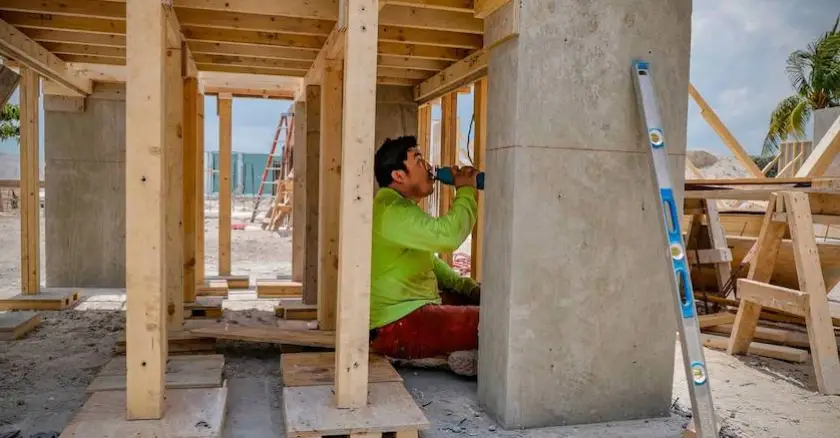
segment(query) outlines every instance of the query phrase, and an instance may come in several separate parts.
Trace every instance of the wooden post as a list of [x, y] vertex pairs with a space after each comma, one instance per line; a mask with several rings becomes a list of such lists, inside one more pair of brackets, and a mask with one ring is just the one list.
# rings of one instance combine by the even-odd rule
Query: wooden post
[[[486, 139], [487, 117], [487, 95], [488, 79], [484, 78], [474, 83], [474, 119], [475, 117], [474, 163], [475, 167], [481, 171], [485, 171]], [[479, 191], [477, 220], [472, 234], [471, 257], [471, 275], [474, 280], [481, 281], [482, 277], [482, 253], [484, 234], [484, 207], [483, 192]]]
[[160, 419], [164, 411], [164, 376], [167, 354], [167, 320], [165, 310], [166, 294], [164, 279], [165, 183], [165, 94], [166, 22], [161, 2], [149, 0], [126, 2], [127, 32], [126, 168], [126, 279], [127, 301], [126, 321], [127, 365], [127, 419]]
[[40, 256], [40, 239], [39, 136], [39, 111], [40, 77], [37, 72], [21, 66], [20, 93], [20, 208], [21, 232], [21, 292], [25, 295], [33, 295], [38, 293], [40, 288], [40, 274], [39, 270]]
[[293, 249], [292, 256], [292, 280], [296, 282], [302, 282], [305, 262], [305, 253], [306, 249], [305, 242], [307, 216], [305, 211], [307, 195], [306, 188], [306, 180], [308, 169], [306, 165], [306, 150], [307, 146], [306, 139], [307, 132], [306, 123], [306, 101], [297, 101], [294, 105], [294, 130], [293, 159], [294, 183], [292, 193], [292, 245]]
[[340, 62], [326, 61], [322, 87], [321, 105], [322, 113], [321, 134], [319, 202], [319, 234], [318, 295], [318, 318], [320, 330], [336, 330], [336, 316], [339, 254], [339, 209], [341, 180], [343, 89], [343, 68]]
[[306, 150], [305, 154], [306, 166], [306, 203], [305, 208], [307, 217], [305, 221], [306, 226], [305, 245], [305, 263], [303, 275], [303, 282], [302, 303], [312, 305], [318, 303], [319, 227], [319, 205], [320, 155], [321, 95], [321, 87], [317, 85], [306, 85]]
[[165, 62], [166, 111], [165, 126], [165, 146], [166, 204], [165, 209], [166, 245], [165, 250], [166, 278], [165, 282], [168, 302], [167, 313], [169, 318], [168, 325], [169, 330], [181, 330], [183, 323], [184, 283], [184, 237], [182, 195], [183, 189], [183, 147], [182, 134], [183, 112], [183, 91], [182, 66], [180, 36], [167, 39], [178, 43], [167, 46]]
[[335, 386], [337, 408], [363, 408], [367, 403], [369, 336], [371, 252], [373, 195], [373, 169], [376, 99], [378, 0], [346, 0], [348, 5], [344, 65], [345, 97], [344, 102], [341, 171], [341, 203], [338, 268], [338, 321], [336, 335], [336, 369]]
[[183, 287], [183, 301], [187, 303], [195, 303], [196, 293], [196, 250], [197, 208], [198, 202], [196, 178], [198, 169], [196, 165], [198, 152], [197, 131], [198, 127], [197, 118], [198, 82], [196, 77], [185, 77], [183, 81], [183, 170], [182, 191], [184, 236], [183, 237]]
[[[457, 92], [452, 92], [442, 96], [441, 112], [442, 116], [441, 121], [441, 166], [443, 167], [456, 165], [458, 160], [458, 145], [457, 138], [458, 134], [457, 125]], [[439, 216], [443, 216], [447, 214], [451, 206], [455, 190], [453, 186], [444, 185], [440, 185], [439, 210]], [[453, 253], [443, 253], [438, 256], [450, 266], [453, 264]]]
[[205, 164], [204, 160], [205, 154], [204, 140], [205, 126], [204, 108], [205, 98], [203, 94], [199, 93], [196, 100], [196, 129], [195, 133], [196, 137], [195, 178], [194, 182], [195, 186], [196, 213], [195, 220], [195, 280], [196, 284], [203, 284], [205, 280], [205, 217], [204, 213], [205, 205]]
[[218, 99], [219, 125], [219, 240], [219, 263], [218, 271], [219, 276], [231, 276], [231, 197], [232, 193], [231, 182], [232, 136], [232, 99], [230, 95], [219, 94]]
[[[418, 146], [423, 156], [426, 160], [430, 160], [430, 141], [431, 119], [431, 107], [429, 103], [418, 106]], [[428, 207], [429, 197], [421, 199], [419, 205], [424, 211], [428, 211]]]

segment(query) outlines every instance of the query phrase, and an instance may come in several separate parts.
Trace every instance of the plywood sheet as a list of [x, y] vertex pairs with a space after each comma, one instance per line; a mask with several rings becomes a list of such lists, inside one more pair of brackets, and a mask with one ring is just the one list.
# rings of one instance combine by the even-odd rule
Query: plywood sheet
[[40, 326], [40, 317], [38, 313], [29, 311], [22, 311], [18, 312], [0, 312], [0, 341], [16, 340], [22, 337], [29, 332]]
[[294, 330], [282, 329], [275, 326], [244, 326], [219, 323], [215, 325], [192, 330], [191, 333], [201, 336], [235, 340], [293, 345], [333, 348], [335, 344], [335, 333], [331, 331], [311, 330]]
[[[224, 355], [200, 355], [176, 356], [168, 359], [166, 373], [166, 387], [170, 389], [205, 388], [221, 387], [222, 381], [222, 373], [224, 365]], [[126, 357], [116, 357], [107, 363], [85, 391], [88, 393], [113, 390], [126, 390]]]
[[283, 389], [284, 410], [287, 438], [350, 434], [358, 432], [376, 433], [423, 429], [429, 426], [428, 421], [402, 383], [394, 382], [369, 384], [369, 402], [366, 407], [359, 409], [336, 409], [333, 401], [334, 397], [332, 385], [321, 386], [287, 387]]
[[[335, 371], [335, 354], [330, 352], [282, 354], [281, 365], [284, 386], [288, 387], [307, 386], [330, 385], [334, 383]], [[403, 382], [402, 377], [384, 357], [377, 355], [371, 355], [369, 362], [369, 383], [392, 382]]]
[[142, 420], [128, 421], [125, 416], [126, 396], [124, 391], [106, 391], [94, 393], [79, 411], [61, 434], [59, 438], [113, 438], [136, 437], [187, 438], [220, 438], [224, 421], [227, 388], [213, 388], [211, 389], [184, 389], [166, 390], [166, 414], [161, 420]]

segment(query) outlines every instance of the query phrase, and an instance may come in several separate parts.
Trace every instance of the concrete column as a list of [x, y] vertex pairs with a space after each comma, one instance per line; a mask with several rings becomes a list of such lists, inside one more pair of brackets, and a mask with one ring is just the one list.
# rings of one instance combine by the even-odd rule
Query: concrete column
[[[820, 142], [836, 119], [840, 116], [840, 107], [831, 107], [817, 110], [813, 112], [813, 134], [812, 141], [814, 148]], [[840, 176], [840, 153], [834, 157], [832, 162], [823, 174], [825, 176], [835, 177]]]
[[93, 94], [86, 99], [79, 98], [79, 105], [67, 105], [73, 98], [58, 96], [44, 96], [45, 178], [45, 247], [49, 249], [45, 254], [46, 283], [48, 287], [125, 287], [126, 233], [125, 175], [126, 109], [124, 84], [97, 84]]
[[418, 136], [418, 106], [413, 97], [413, 87], [386, 85], [378, 85], [376, 100], [375, 145], [377, 150], [387, 138], [394, 138], [407, 135]]
[[478, 389], [480, 403], [506, 427], [535, 427], [625, 420], [668, 415], [671, 398], [676, 330], [666, 253], [656, 215], [660, 215], [631, 74], [631, 62], [636, 56], [651, 60], [671, 159], [674, 187], [682, 188], [685, 153], [692, 1], [655, 2], [636, 0], [531, 0], [520, 3], [520, 35], [491, 50], [489, 72], [486, 214]]

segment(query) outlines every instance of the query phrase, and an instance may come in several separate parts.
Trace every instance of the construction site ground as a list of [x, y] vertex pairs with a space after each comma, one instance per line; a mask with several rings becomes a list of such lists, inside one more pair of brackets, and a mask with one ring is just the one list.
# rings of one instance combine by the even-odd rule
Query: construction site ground
[[[0, 341], [0, 435], [20, 429], [20, 437], [57, 436], [86, 399], [85, 388], [115, 353], [116, 342], [124, 333], [124, 291], [115, 290], [87, 293], [76, 308], [58, 312], [42, 312], [42, 326], [19, 341]], [[715, 403], [724, 425], [722, 437], [835, 437], [840, 427], [840, 397], [819, 395], [815, 389], [812, 363], [795, 364], [755, 356], [731, 357], [720, 351], [705, 349]], [[545, 430], [503, 430], [478, 407], [475, 379], [461, 378], [441, 369], [398, 368], [412, 394], [432, 425], [420, 435], [424, 437], [678, 437], [690, 405], [678, 344], [675, 357], [672, 415], [667, 419]], [[220, 341], [219, 351], [227, 357], [224, 372], [229, 390], [225, 438], [283, 436], [280, 377], [280, 347], [274, 345]], [[290, 274], [291, 238], [287, 233], [265, 231], [250, 223], [247, 229], [232, 231], [233, 275], [249, 274], [252, 279]], [[0, 213], [0, 297], [5, 298], [20, 293], [19, 265], [20, 225], [17, 213]], [[272, 323], [275, 319], [272, 301], [244, 302], [226, 305], [224, 318], [244, 323]], [[210, 210], [206, 222], [206, 267], [208, 276], [216, 273], [217, 235], [216, 215]], [[249, 213], [245, 203], [240, 203], [233, 222], [245, 223]], [[42, 279], [44, 255], [42, 218]]]

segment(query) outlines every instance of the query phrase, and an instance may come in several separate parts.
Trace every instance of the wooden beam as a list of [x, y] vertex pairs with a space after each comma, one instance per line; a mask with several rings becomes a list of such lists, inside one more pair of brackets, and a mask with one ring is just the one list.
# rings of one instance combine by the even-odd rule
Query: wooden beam
[[751, 176], [757, 178], [765, 178], [765, 176], [736, 139], [727, 128], [693, 85], [689, 83], [689, 94], [694, 100], [700, 108], [701, 114], [707, 122], [741, 163]]
[[338, 408], [361, 408], [367, 405], [369, 334], [371, 255], [373, 193], [373, 165], [376, 104], [377, 40], [378, 9], [376, 0], [348, 0], [344, 76], [344, 99], [341, 174], [341, 203], [338, 270], [338, 321], [336, 335], [336, 371], [335, 386], [336, 404]]
[[824, 136], [814, 148], [803, 164], [796, 173], [796, 177], [815, 177], [822, 176], [834, 159], [840, 149], [840, 117], [838, 117], [831, 126]]
[[414, 88], [415, 100], [421, 103], [436, 99], [444, 94], [461, 87], [474, 81], [481, 77], [486, 76], [488, 56], [485, 50], [480, 50], [454, 64], [445, 70], [428, 79]]
[[238, 73], [244, 74], [263, 75], [274, 75], [280, 77], [303, 77], [306, 71], [304, 70], [293, 70], [245, 66], [197, 63], [197, 67], [200, 72]]
[[480, 18], [485, 18], [493, 12], [506, 4], [512, 0], [475, 0], [474, 12], [475, 10], [475, 17]]
[[344, 31], [336, 27], [330, 34], [321, 49], [318, 53], [312, 65], [309, 69], [304, 78], [304, 84], [309, 85], [320, 84], [323, 78], [326, 65], [332, 61], [340, 60], [344, 52], [345, 35]]
[[205, 154], [205, 146], [204, 142], [205, 128], [205, 115], [204, 111], [205, 103], [205, 96], [201, 93], [199, 84], [198, 96], [195, 103], [196, 107], [196, 124], [195, 131], [196, 143], [195, 147], [196, 151], [194, 165], [195, 205], [195, 280], [196, 284], [203, 284], [205, 280], [205, 216], [204, 212], [205, 204], [205, 164], [204, 160]]
[[799, 316], [805, 316], [807, 312], [808, 302], [808, 294], [799, 291], [742, 278], [737, 280], [737, 287], [739, 295], [742, 300], [747, 300], [759, 304], [763, 307], [767, 307], [779, 310]]
[[282, 77], [270, 75], [259, 75], [219, 72], [210, 72], [204, 71], [199, 73], [199, 87], [207, 94], [229, 92], [227, 93], [236, 94], [235, 90], [240, 89], [257, 89], [262, 94], [282, 96], [293, 95], [302, 88], [303, 82], [301, 78]]
[[320, 195], [319, 184], [320, 180], [321, 120], [321, 85], [309, 85], [305, 87], [306, 109], [306, 141], [305, 156], [300, 158], [306, 159], [306, 203], [305, 207], [306, 215], [306, 239], [305, 264], [303, 274], [303, 280], [302, 303], [310, 305], [318, 304], [318, 297], [319, 233], [319, 203]]
[[408, 44], [380, 41], [378, 45], [378, 51], [380, 55], [403, 56], [414, 58], [418, 58], [449, 61], [459, 61], [470, 54], [470, 49], [442, 47], [423, 45]]
[[306, 189], [307, 169], [306, 154], [306, 137], [307, 133], [306, 106], [306, 101], [295, 101], [294, 106], [294, 137], [292, 149], [294, 180], [292, 215], [292, 281], [302, 283], [305, 262], [306, 220], [306, 200], [308, 196]]
[[460, 12], [444, 11], [431, 9], [406, 7], [393, 4], [389, 2], [380, 12], [380, 23], [386, 25], [422, 29], [466, 33], [482, 35], [484, 31], [483, 20], [474, 17], [471, 12]]
[[119, 35], [70, 31], [58, 29], [46, 29], [24, 28], [20, 31], [33, 40], [41, 43], [45, 42], [64, 43], [85, 44], [94, 46], [117, 47], [126, 47], [126, 41], [125, 35]]
[[343, 73], [342, 63], [330, 60], [326, 65], [321, 90], [320, 176], [319, 191], [319, 227], [318, 302], [318, 321], [321, 330], [335, 330], [336, 322], [339, 252], [339, 218], [340, 210], [343, 104]]
[[290, 60], [265, 58], [243, 57], [228, 55], [218, 55], [196, 54], [195, 59], [197, 63], [202, 65], [213, 64], [242, 66], [291, 70], [301, 70], [299, 76], [303, 76], [312, 64], [312, 62], [303, 60]]
[[199, 152], [197, 135], [198, 123], [198, 79], [194, 77], [184, 77], [183, 82], [183, 116], [182, 121], [183, 129], [182, 192], [183, 229], [183, 303], [194, 303], [196, 298], [196, 238], [198, 197], [196, 180], [198, 171], [196, 164]]
[[23, 295], [34, 295], [39, 293], [40, 287], [40, 242], [39, 137], [39, 111], [40, 77], [35, 71], [25, 67], [21, 67], [20, 92], [20, 180], [21, 188], [20, 192], [21, 254], [21, 291]]
[[383, 77], [402, 79], [410, 79], [415, 81], [427, 79], [435, 74], [435, 72], [426, 70], [419, 70], [398, 68], [379, 66], [378, 69], [378, 76]]
[[47, 14], [97, 18], [102, 18], [106, 19], [113, 18], [125, 19], [126, 13], [125, 3], [101, 0], [40, 0], [36, 1], [28, 0], [4, 0], [0, 5], [0, 10], [24, 12], [39, 14]]
[[13, 59], [36, 72], [40, 75], [65, 87], [70, 91], [78, 95], [84, 96], [90, 94], [92, 90], [92, 84], [90, 80], [80, 77], [64, 62], [7, 22], [0, 20], [0, 54]]
[[218, 276], [231, 276], [231, 214], [232, 210], [231, 199], [232, 192], [231, 181], [232, 139], [232, 101], [230, 96], [218, 95], [219, 127], [219, 233]]
[[0, 18], [19, 28], [52, 29], [58, 29], [82, 32], [98, 33], [120, 35], [125, 35], [126, 31], [126, 22], [124, 18], [118, 19], [106, 19], [91, 17], [40, 14], [36, 13], [8, 12], [0, 11]]
[[420, 79], [414, 79], [398, 78], [382, 76], [377, 76], [377, 84], [386, 85], [392, 85], [399, 86], [412, 87], [417, 85]]
[[448, 31], [439, 31], [393, 26], [381, 25], [379, 28], [379, 39], [384, 42], [392, 42], [408, 44], [416, 44], [467, 49], [479, 49], [483, 47], [483, 38], [481, 35], [460, 33]]
[[310, 61], [314, 61], [318, 53], [308, 49], [301, 49], [271, 46], [259, 46], [243, 44], [226, 43], [202, 41], [191, 41], [189, 45], [194, 56], [201, 54], [216, 55], [229, 55], [246, 57], [295, 60]]
[[165, 195], [166, 181], [164, 171], [166, 89], [164, 77], [166, 50], [166, 23], [163, 9], [159, 3], [151, 1], [133, 1], [128, 6], [128, 15], [131, 23], [127, 49], [128, 57], [128, 81], [126, 107], [126, 198], [126, 280], [127, 302], [126, 318], [127, 378], [127, 419], [160, 419], [164, 412], [164, 390], [167, 353], [167, 322], [165, 305], [166, 297], [164, 267]]
[[125, 58], [126, 55], [125, 48], [121, 47], [97, 46], [75, 43], [63, 43], [45, 42], [41, 44], [44, 48], [57, 55], [64, 55], [68, 54], [75, 55], [82, 55], [104, 57]]
[[[167, 326], [169, 331], [179, 331], [183, 328], [184, 310], [184, 237], [182, 198], [183, 186], [183, 148], [182, 133], [184, 96], [183, 89], [181, 48], [180, 38], [177, 34], [167, 36], [167, 46], [164, 71], [166, 88], [165, 148], [164, 152], [166, 183], [165, 214], [166, 240], [165, 255], [166, 285], [168, 304], [167, 309], [168, 321]], [[167, 35], [178, 31], [168, 26]]]
[[292, 34], [322, 36], [328, 36], [334, 25], [334, 21], [268, 15], [262, 14], [237, 13], [231, 12], [185, 8], [175, 8], [179, 20], [183, 25], [222, 29], [243, 30]]
[[[431, 144], [431, 138], [430, 134], [431, 130], [431, 107], [427, 104], [419, 105], [418, 112], [418, 147], [424, 159], [431, 160], [430, 148]], [[428, 205], [430, 197], [425, 197], [420, 200], [419, 205], [423, 211], [428, 212]]]
[[188, 41], [199, 41], [261, 45], [306, 49], [317, 51], [324, 45], [325, 37], [309, 35], [300, 35], [272, 32], [265, 32], [245, 30], [219, 29], [184, 25], [181, 30]]
[[[488, 78], [482, 78], [474, 84], [474, 102], [473, 107], [475, 123], [474, 155], [474, 166], [482, 172], [485, 168], [487, 121], [487, 106]], [[471, 261], [471, 275], [473, 279], [480, 282], [483, 277], [483, 259], [484, 225], [485, 221], [483, 191], [479, 191], [477, 220], [472, 234]]]
[[[457, 93], [452, 92], [447, 94], [442, 97], [441, 111], [441, 166], [452, 166], [458, 164], [458, 142]], [[440, 185], [440, 191], [438, 211], [438, 216], [444, 216], [449, 212], [454, 196], [454, 186], [444, 185]], [[453, 263], [453, 253], [452, 252], [437, 254], [444, 262], [451, 266]]]
[[388, 0], [388, 4], [400, 6], [431, 9], [470, 13], [474, 11], [474, 0]]
[[338, 17], [338, 0], [310, 0], [299, 2], [284, 1], [278, 2], [267, 2], [263, 0], [173, 0], [173, 5], [177, 7], [223, 11], [237, 13], [243, 13], [319, 19], [336, 21]]

